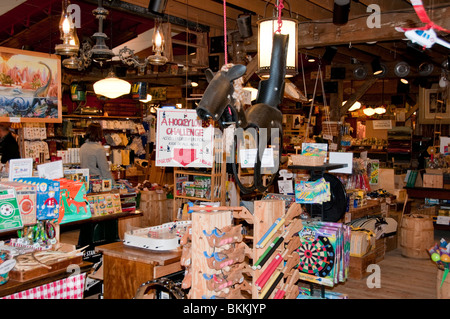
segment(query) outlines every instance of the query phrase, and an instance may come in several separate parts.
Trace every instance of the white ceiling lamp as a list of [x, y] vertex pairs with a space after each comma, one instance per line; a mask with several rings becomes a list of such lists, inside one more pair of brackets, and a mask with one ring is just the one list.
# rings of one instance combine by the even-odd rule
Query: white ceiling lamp
[[367, 116], [372, 116], [376, 113], [374, 109], [372, 108], [365, 108], [363, 111], [363, 113]]
[[94, 92], [98, 95], [104, 96], [108, 98], [113, 99], [121, 96], [130, 93], [131, 89], [131, 84], [124, 80], [118, 78], [112, 70], [107, 76], [107, 77], [94, 83], [93, 88], [94, 86]]
[[374, 112], [379, 115], [386, 113], [386, 109], [383, 107], [378, 107], [374, 109]]
[[281, 17], [281, 13], [279, 8], [283, 8], [283, 0], [277, 0], [277, 13], [278, 17], [265, 18], [258, 21], [258, 69], [257, 74], [261, 77], [265, 78], [269, 77], [273, 43], [273, 34], [277, 32], [284, 35], [288, 34], [289, 36], [286, 63], [286, 77], [292, 77], [298, 74], [297, 60], [298, 54], [297, 46], [298, 36], [298, 23], [296, 19]]
[[145, 99], [138, 100], [143, 103], [147, 103], [151, 101], [152, 100], [152, 96], [149, 94], [148, 93]]
[[[355, 101], [348, 110], [349, 111], [351, 111], [349, 112], [355, 111], [361, 108], [361, 103], [359, 101]], [[345, 101], [341, 104], [344, 105], [348, 102], [346, 101]]]

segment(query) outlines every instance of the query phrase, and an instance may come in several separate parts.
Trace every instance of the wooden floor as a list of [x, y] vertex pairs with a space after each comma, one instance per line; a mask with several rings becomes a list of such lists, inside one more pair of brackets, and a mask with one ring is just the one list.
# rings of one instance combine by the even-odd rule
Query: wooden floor
[[414, 259], [401, 256], [401, 249], [398, 248], [385, 254], [385, 258], [377, 264], [380, 266], [380, 288], [369, 288], [367, 284], [368, 277], [359, 280], [353, 279], [349, 279], [345, 282], [334, 287], [331, 291], [342, 293], [347, 295], [349, 299], [437, 299], [436, 287], [437, 267], [430, 259]]
[[[367, 277], [359, 280], [349, 278], [346, 282], [338, 285], [331, 289], [327, 288], [330, 291], [346, 294], [349, 299], [437, 299], [437, 293], [436, 287], [437, 279], [437, 266], [429, 259], [414, 259], [401, 256], [401, 248], [396, 249], [386, 253], [384, 259], [377, 264], [380, 266], [380, 288], [369, 288], [367, 284]], [[441, 238], [450, 239], [450, 231], [439, 232], [435, 231], [435, 239], [437, 243]], [[77, 231], [64, 234], [65, 239], [76, 244]]]
[[[386, 253], [384, 259], [377, 264], [380, 266], [380, 288], [369, 288], [367, 284], [367, 277], [360, 280], [352, 279], [347, 279], [347, 281], [334, 287], [330, 291], [342, 293], [347, 295], [349, 299], [437, 299], [437, 265], [429, 259], [418, 259], [408, 258], [401, 255], [401, 247]], [[440, 238], [450, 239], [450, 231], [435, 230], [435, 242], [439, 242]]]

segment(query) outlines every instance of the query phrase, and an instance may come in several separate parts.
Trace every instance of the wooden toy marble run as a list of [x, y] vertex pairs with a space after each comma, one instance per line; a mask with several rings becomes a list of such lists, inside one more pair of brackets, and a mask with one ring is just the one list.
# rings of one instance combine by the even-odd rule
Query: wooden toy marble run
[[[190, 288], [187, 297], [191, 299], [266, 299], [270, 298], [279, 299], [292, 299], [297, 297], [299, 289], [296, 284], [299, 279], [297, 267], [299, 260], [299, 255], [295, 251], [300, 245], [298, 234], [302, 227], [302, 221], [298, 218], [302, 212], [301, 204], [293, 203], [286, 212], [284, 200], [263, 200], [255, 201], [253, 215], [246, 207], [211, 207], [191, 206], [192, 225], [190, 231], [186, 231], [185, 235], [180, 241], [183, 248], [181, 263], [185, 269], [186, 275], [183, 281], [183, 288]], [[242, 235], [242, 220], [252, 228], [251, 235]]]

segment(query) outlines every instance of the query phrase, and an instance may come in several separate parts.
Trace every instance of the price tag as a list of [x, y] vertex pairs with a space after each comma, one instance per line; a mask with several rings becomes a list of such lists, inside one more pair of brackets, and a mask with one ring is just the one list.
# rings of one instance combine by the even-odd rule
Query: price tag
[[0, 265], [0, 274], [4, 274], [8, 272], [12, 269], [13, 269], [16, 263], [16, 261], [15, 259], [11, 259], [6, 261], [1, 264]]
[[19, 123], [21, 122], [21, 118], [19, 117], [10, 117], [9, 120], [11, 123]]
[[436, 224], [443, 225], [450, 225], [450, 216], [437, 216]]

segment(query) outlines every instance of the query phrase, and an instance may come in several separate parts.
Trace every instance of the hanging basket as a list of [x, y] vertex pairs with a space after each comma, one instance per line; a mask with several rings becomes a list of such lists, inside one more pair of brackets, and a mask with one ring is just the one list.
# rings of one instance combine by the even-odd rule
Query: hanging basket
[[297, 165], [314, 166], [320, 166], [324, 164], [325, 156], [314, 156], [296, 155], [291, 155], [291, 159], [293, 163], [293, 165]]

